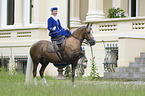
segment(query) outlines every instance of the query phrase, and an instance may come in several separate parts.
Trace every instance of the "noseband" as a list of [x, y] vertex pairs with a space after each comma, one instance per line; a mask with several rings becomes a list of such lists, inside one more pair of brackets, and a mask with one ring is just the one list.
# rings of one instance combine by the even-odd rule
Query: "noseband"
[[86, 37], [89, 38], [89, 43], [91, 39], [90, 39], [88, 34], [86, 30], [88, 28], [85, 28], [83, 35], [86, 34]]

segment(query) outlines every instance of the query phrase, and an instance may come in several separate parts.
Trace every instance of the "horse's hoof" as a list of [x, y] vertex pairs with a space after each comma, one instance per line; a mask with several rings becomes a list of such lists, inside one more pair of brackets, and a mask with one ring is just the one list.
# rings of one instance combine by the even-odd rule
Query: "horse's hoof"
[[47, 86], [51, 86], [50, 85], [46, 83], [45, 85]]
[[37, 83], [35, 83], [35, 86], [37, 86]]
[[76, 87], [76, 85], [72, 85], [75, 87]]

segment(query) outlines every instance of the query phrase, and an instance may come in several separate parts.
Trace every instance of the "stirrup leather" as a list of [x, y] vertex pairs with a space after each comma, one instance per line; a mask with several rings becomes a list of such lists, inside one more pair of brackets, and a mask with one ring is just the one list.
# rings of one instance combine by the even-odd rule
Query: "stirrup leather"
[[63, 63], [64, 61], [64, 56], [63, 52], [61, 48], [61, 44], [58, 44], [59, 51], [62, 58]]

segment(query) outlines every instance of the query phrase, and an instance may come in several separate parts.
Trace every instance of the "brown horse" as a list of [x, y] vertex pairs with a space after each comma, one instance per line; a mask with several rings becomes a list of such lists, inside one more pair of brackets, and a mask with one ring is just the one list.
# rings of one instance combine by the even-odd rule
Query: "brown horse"
[[[37, 84], [36, 77], [36, 72], [38, 64], [39, 63], [41, 63], [42, 66], [40, 70], [40, 75], [44, 83], [46, 83], [46, 81], [43, 75], [46, 67], [49, 63], [49, 62], [58, 64], [62, 64], [63, 63], [55, 52], [49, 52], [53, 50], [52, 43], [48, 41], [42, 40], [41, 40], [32, 45], [32, 47], [30, 49], [30, 56], [28, 56], [27, 70], [26, 73], [26, 83], [28, 83], [32, 78], [32, 67], [33, 69], [33, 75], [35, 82], [35, 84]], [[74, 82], [75, 70], [78, 61], [80, 57], [81, 54], [82, 56], [81, 46], [84, 39], [86, 39], [90, 45], [90, 46], [95, 45], [95, 41], [90, 31], [91, 31], [91, 26], [89, 23], [87, 26], [83, 26], [74, 31], [64, 42], [66, 43], [61, 45], [64, 45], [63, 51], [64, 59], [66, 63], [71, 63], [72, 69], [72, 83]], [[61, 56], [59, 53], [59, 52], [57, 53]]]

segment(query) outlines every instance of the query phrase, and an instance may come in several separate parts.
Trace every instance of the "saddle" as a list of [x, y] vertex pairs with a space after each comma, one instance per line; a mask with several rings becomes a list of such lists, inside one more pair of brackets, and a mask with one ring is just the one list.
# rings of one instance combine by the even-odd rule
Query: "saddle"
[[[56, 51], [59, 52], [59, 48], [57, 44], [56, 45], [56, 41], [51, 41], [53, 42], [49, 42], [48, 45], [49, 45], [47, 49], [47, 52], [50, 53], [56, 53]], [[61, 48], [63, 52], [64, 50], [64, 49], [66, 42], [66, 37], [61, 45]], [[51, 45], [51, 46], [50, 47], [50, 45]], [[54, 48], [55, 48], [55, 49], [54, 50]]]
[[[54, 51], [62, 62], [66, 62], [64, 60], [64, 56], [63, 52], [65, 47], [65, 43], [66, 39], [65, 36], [62, 36], [52, 39], [51, 46], [52, 44], [51, 48], [48, 48], [48, 53], [54, 53]], [[60, 54], [61, 55], [58, 54], [59, 52]]]
[[[65, 48], [66, 40], [67, 40], [67, 38], [64, 38], [64, 39], [60, 39], [60, 41], [58, 40], [56, 41], [54, 40], [51, 42], [48, 43], [47, 51], [48, 53], [56, 53], [59, 58], [62, 61], [62, 63], [65, 63], [69, 61], [65, 61], [64, 55], [63, 52]], [[77, 53], [75, 53], [75, 57], [74, 58], [72, 58], [72, 61], [73, 59], [81, 55], [84, 55], [84, 52], [81, 51], [81, 52], [77, 52]], [[59, 52], [60, 54], [58, 54]], [[61, 41], [61, 42], [60, 41]], [[51, 46], [50, 46], [51, 45]]]

